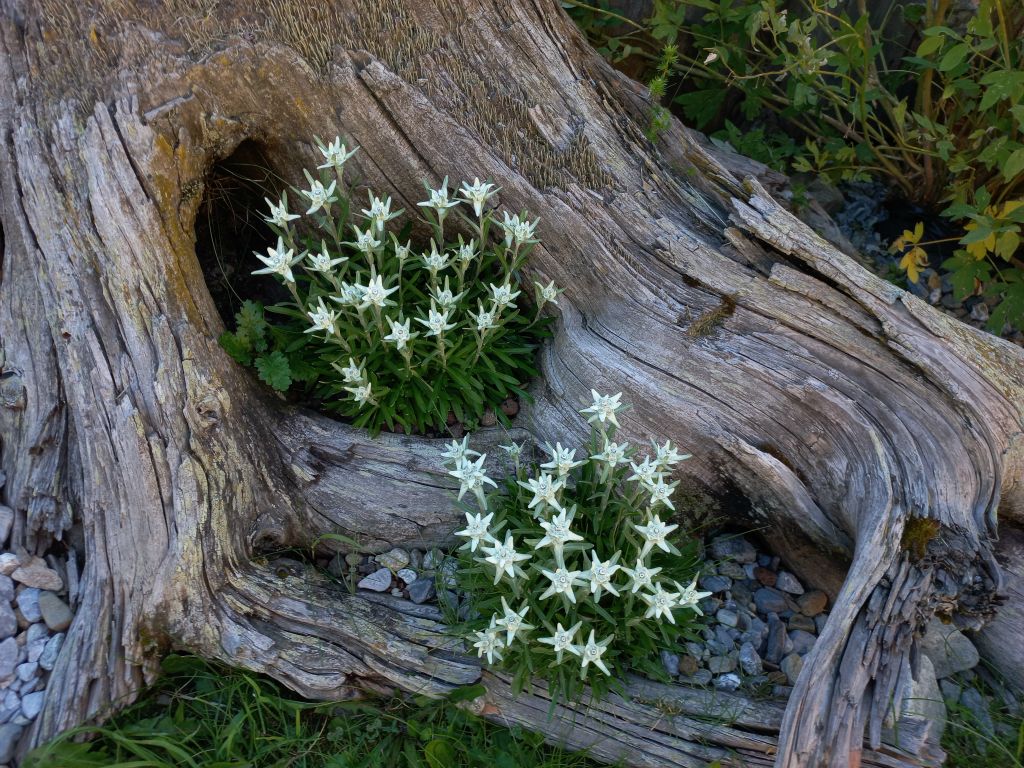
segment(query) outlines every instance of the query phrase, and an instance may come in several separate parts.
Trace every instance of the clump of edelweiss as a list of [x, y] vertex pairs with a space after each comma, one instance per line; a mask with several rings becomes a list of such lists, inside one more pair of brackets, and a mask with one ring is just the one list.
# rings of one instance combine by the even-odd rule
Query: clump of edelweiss
[[358, 151], [337, 140], [319, 147], [324, 159], [316, 177], [304, 170], [309, 188], [293, 190], [300, 202], [293, 213], [287, 193], [269, 201], [265, 220], [277, 238], [253, 274], [271, 275], [285, 287], [292, 300], [269, 308], [248, 301], [239, 314], [237, 331], [221, 337], [224, 347], [241, 362], [255, 365], [264, 381], [283, 391], [298, 383], [315, 400], [376, 432], [384, 425], [418, 431], [443, 430], [451, 413], [471, 426], [490, 408], [502, 419], [498, 405], [511, 396], [524, 395], [523, 388], [536, 373], [532, 358], [550, 319], [541, 315], [544, 306], [557, 304], [560, 291], [553, 283], [535, 282], [528, 298], [523, 295], [521, 268], [537, 242], [537, 220], [493, 208], [498, 187], [478, 179], [450, 189], [447, 178], [416, 205], [433, 234], [427, 243], [414, 243], [409, 237], [410, 227], [396, 228], [404, 209], [396, 209], [391, 198], [366, 189], [363, 204], [345, 178], [345, 166]]
[[690, 456], [680, 454], [669, 440], [660, 446], [654, 441], [649, 455], [639, 457], [628, 443], [615, 441], [622, 395], [605, 396], [593, 391], [593, 403], [582, 411], [592, 425], [590, 444], [581, 454], [558, 443], [545, 447], [550, 460], [535, 466], [524, 461], [522, 445], [501, 446], [510, 454], [512, 474], [501, 487], [484, 473], [486, 457], [469, 448], [469, 438], [450, 443], [443, 458], [460, 484], [459, 498], [467, 523], [456, 535], [466, 540], [461, 547], [460, 585], [469, 591], [476, 618], [465, 626], [478, 655], [512, 670], [519, 685], [539, 671], [559, 695], [575, 695], [592, 667], [603, 673], [591, 682], [596, 690], [605, 690], [627, 667], [660, 674], [659, 650], [691, 636], [690, 619], [701, 613], [698, 602], [711, 593], [697, 591], [697, 545], [681, 536], [678, 523], [670, 522], [675, 511], [672, 495], [678, 483], [670, 478], [674, 467]]

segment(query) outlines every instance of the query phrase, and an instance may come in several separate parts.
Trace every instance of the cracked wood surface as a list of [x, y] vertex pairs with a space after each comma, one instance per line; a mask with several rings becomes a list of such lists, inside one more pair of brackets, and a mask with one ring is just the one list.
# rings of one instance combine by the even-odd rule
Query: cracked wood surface
[[[168, 647], [183, 648], [271, 674], [308, 697], [343, 698], [365, 688], [443, 692], [481, 675], [430, 615], [395, 601], [348, 596], [307, 576], [282, 578], [257, 561], [261, 546], [304, 546], [323, 533], [345, 533], [375, 550], [443, 541], [456, 522], [434, 441], [391, 435], [376, 441], [331, 420], [284, 406], [227, 357], [215, 342], [222, 328], [194, 252], [194, 224], [207, 171], [245, 140], [258, 142], [278, 173], [292, 180], [315, 159], [309, 136], [343, 134], [363, 148], [352, 162], [363, 177], [414, 210], [423, 179], [487, 177], [502, 185], [501, 205], [541, 216], [542, 245], [531, 258], [528, 276], [566, 286], [556, 336], [541, 354], [542, 380], [518, 425], [538, 440], [578, 441], [587, 431], [577, 411], [591, 387], [624, 393], [633, 406], [625, 437], [672, 439], [692, 452], [686, 482], [727, 499], [738, 524], [756, 525], [806, 580], [831, 586], [835, 607], [783, 714], [774, 704], [735, 699], [754, 723], [705, 723], [701, 693], [675, 687], [548, 721], [542, 690], [513, 698], [501, 676], [487, 674], [484, 712], [635, 764], [820, 766], [933, 764], [935, 745], [914, 744], [911, 724], [892, 731], [891, 693], [911, 674], [915, 632], [938, 606], [969, 627], [990, 618], [1001, 577], [992, 552], [996, 508], [1019, 520], [1022, 510], [1024, 357], [1020, 349], [957, 322], [871, 274], [782, 209], [734, 157], [713, 155], [698, 138], [673, 124], [655, 149], [643, 137], [647, 107], [640, 89], [604, 65], [554, 3], [355, 2], [324, 6], [223, 2], [191, 17], [121, 0], [74, 4], [4, 0], [0, 57], [0, 202], [4, 240], [0, 327], [6, 359], [2, 424], [8, 502], [17, 510], [15, 541], [35, 550], [79, 519], [86, 553], [81, 602], [29, 741], [36, 742], [132, 698]], [[923, 560], [913, 560], [900, 544], [907, 521], [920, 516], [942, 523]]]

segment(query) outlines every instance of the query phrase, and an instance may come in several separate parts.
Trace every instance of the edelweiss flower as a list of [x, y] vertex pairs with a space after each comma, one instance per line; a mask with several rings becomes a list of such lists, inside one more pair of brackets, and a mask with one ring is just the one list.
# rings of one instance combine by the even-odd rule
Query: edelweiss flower
[[444, 289], [437, 287], [431, 296], [443, 310], [450, 310], [454, 308], [458, 302], [465, 294], [465, 292], [453, 295], [449, 283], [449, 279], [446, 275], [445, 280]]
[[438, 190], [427, 188], [429, 199], [425, 201], [416, 204], [421, 207], [431, 208], [437, 212], [439, 218], [443, 219], [449, 209], [459, 204], [460, 200], [449, 200], [447, 186], [448, 188], [448, 179], [447, 175]]
[[325, 163], [319, 166], [318, 169], [325, 169], [329, 168], [342, 169], [346, 161], [350, 158], [358, 151], [358, 147], [354, 147], [351, 151], [347, 151], [346, 145], [340, 141], [340, 137], [336, 137], [336, 139], [325, 147], [321, 146], [320, 149], [325, 158]]
[[670, 623], [675, 624], [675, 620], [671, 609], [676, 606], [679, 597], [679, 593], [667, 592], [663, 590], [662, 585], [658, 582], [653, 593], [641, 593], [640, 597], [649, 606], [644, 616], [646, 618], [654, 618], [659, 619], [662, 615], [669, 620]]
[[499, 311], [503, 310], [509, 306], [514, 306], [514, 299], [520, 295], [521, 291], [513, 291], [509, 283], [507, 281], [504, 285], [498, 286], [492, 284], [489, 286], [492, 293], [493, 299]]
[[381, 241], [374, 237], [372, 228], [363, 232], [357, 227], [353, 225], [352, 228], [355, 235], [355, 240], [348, 243], [364, 254], [370, 254], [380, 247]]
[[478, 657], [482, 657], [486, 655], [489, 664], [494, 664], [494, 658], [502, 661], [502, 656], [500, 652], [505, 646], [500, 636], [498, 628], [495, 625], [494, 617], [492, 617], [491, 625], [487, 631], [477, 631], [475, 634], [476, 640], [472, 646], [478, 649]]
[[670, 547], [666, 540], [666, 536], [679, 527], [677, 524], [665, 525], [660, 519], [658, 515], [654, 515], [649, 523], [645, 526], [633, 525], [636, 530], [641, 533], [644, 538], [644, 544], [640, 554], [641, 559], [655, 546], [667, 552], [671, 551]]
[[398, 286], [386, 290], [383, 285], [382, 277], [378, 275], [369, 281], [368, 285], [364, 287], [359, 286], [362, 290], [362, 297], [361, 308], [365, 309], [371, 305], [380, 308], [393, 305], [396, 303], [386, 297], [398, 290]]
[[538, 221], [530, 222], [526, 218], [521, 219], [519, 215], [509, 217], [507, 210], [504, 214], [504, 220], [499, 224], [505, 232], [505, 241], [506, 247], [511, 247], [513, 242], [518, 246], [528, 242], [535, 242], [533, 238]]
[[375, 404], [371, 389], [371, 382], [367, 382], [356, 387], [346, 387], [345, 389], [353, 395], [353, 398], [358, 405], [362, 406], [366, 404]]
[[503, 574], [514, 580], [517, 575], [524, 575], [517, 563], [530, 559], [530, 555], [517, 553], [515, 549], [512, 534], [507, 533], [504, 543], [495, 542], [492, 547], [481, 547], [482, 551], [488, 555], [483, 560], [494, 565], [496, 572], [494, 584], [498, 584]]
[[518, 481], [521, 486], [530, 490], [535, 494], [528, 506], [529, 510], [539, 506], [534, 514], [539, 514], [546, 504], [560, 512], [564, 511], [559, 502], [557, 496], [564, 486], [564, 479], [555, 479], [547, 473], [541, 473], [540, 477], [536, 479], [531, 478], [526, 481]]
[[666, 505], [669, 509], [674, 510], [674, 506], [670, 498], [679, 482], [677, 481], [670, 484], [666, 484], [663, 477], [659, 476], [654, 483], [646, 485], [651, 494], [649, 505], [652, 509], [656, 507], [660, 504]]
[[583, 415], [590, 414], [587, 422], [592, 423], [596, 421], [603, 425], [606, 421], [617, 427], [619, 426], [615, 415], [623, 406], [620, 402], [621, 392], [610, 396], [600, 395], [597, 391], [592, 389], [591, 393], [593, 402], [591, 406], [580, 411]]
[[483, 467], [487, 454], [481, 454], [475, 462], [465, 457], [458, 460], [454, 471], [449, 471], [450, 475], [460, 480], [461, 485], [458, 497], [460, 501], [468, 490], [477, 496], [482, 508], [486, 506], [483, 490], [484, 486], [489, 484], [493, 487], [497, 487], [495, 482], [484, 474]]
[[536, 627], [523, 621], [524, 618], [529, 609], [528, 603], [524, 602], [518, 612], [514, 610], [508, 605], [504, 596], [502, 596], [501, 601], [504, 615], [494, 622], [497, 626], [506, 628], [506, 636], [505, 643], [509, 647], [519, 630], [527, 631]]
[[633, 569], [622, 567], [621, 570], [630, 577], [630, 590], [634, 594], [640, 589], [651, 585], [653, 577], [662, 571], [662, 567], [649, 568], [642, 558], [638, 559]]
[[594, 455], [589, 458], [602, 462], [612, 468], [627, 462], [626, 455], [630, 445], [627, 443], [620, 444], [606, 440], [603, 452]]
[[476, 257], [475, 248], [475, 242], [472, 238], [468, 244], [460, 244], [457, 254], [457, 258], [463, 265], [467, 265]]
[[474, 515], [468, 512], [464, 512], [467, 522], [467, 527], [461, 531], [457, 531], [455, 535], [469, 539], [468, 544], [471, 552], [475, 552], [477, 547], [480, 542], [494, 541], [489, 531], [489, 524], [493, 517], [493, 512], [485, 516], [481, 513]]
[[479, 310], [475, 315], [472, 311], [466, 312], [476, 323], [476, 330], [481, 333], [497, 327], [496, 320], [496, 316], [494, 312], [486, 310], [481, 302], [478, 304]]
[[299, 215], [289, 213], [287, 207], [287, 198], [286, 193], [283, 193], [280, 203], [276, 204], [267, 198], [265, 200], [270, 209], [270, 217], [263, 217], [266, 222], [283, 228], [288, 226], [289, 221], [300, 218]]
[[549, 444], [545, 445], [548, 452], [552, 457], [551, 461], [540, 465], [542, 469], [547, 469], [557, 473], [558, 477], [565, 477], [574, 468], [585, 464], [585, 461], [574, 461], [575, 453], [575, 449], [571, 450], [563, 448], [560, 443], [556, 443], [556, 447], [553, 450]]
[[501, 445], [498, 447], [507, 452], [509, 456], [514, 462], [518, 463], [525, 449], [525, 442], [518, 444], [514, 442], [508, 445]]
[[454, 438], [442, 454], [445, 463], [457, 463], [462, 459], [469, 456], [480, 456], [479, 452], [473, 450], [468, 447], [470, 437], [467, 433], [464, 437], [461, 443]]
[[448, 266], [450, 262], [447, 254], [440, 253], [436, 250], [436, 246], [432, 241], [431, 246], [431, 253], [428, 255], [425, 254], [421, 256], [424, 266], [430, 273], [432, 278], [436, 279], [437, 274]]
[[581, 676], [585, 676], [587, 666], [592, 663], [600, 669], [606, 675], [610, 676], [610, 671], [601, 658], [614, 637], [611, 635], [599, 642], [595, 643], [595, 633], [592, 628], [587, 643], [580, 650], [578, 654], [581, 660]]
[[350, 284], [346, 282], [342, 282], [340, 288], [340, 295], [331, 297], [331, 300], [336, 302], [345, 307], [352, 307], [357, 306], [362, 303], [364, 287], [357, 284]]
[[307, 210], [306, 215], [314, 213], [320, 209], [328, 206], [338, 199], [333, 195], [336, 188], [336, 181], [332, 181], [326, 189], [320, 180], [313, 180], [309, 190], [301, 190], [301, 193], [309, 199], [311, 207]]
[[537, 296], [537, 303], [540, 308], [547, 303], [551, 303], [557, 305], [557, 299], [564, 289], [557, 289], [553, 280], [547, 286], [543, 286], [540, 282], [535, 281], [534, 283]]
[[255, 254], [267, 267], [253, 271], [252, 274], [276, 274], [280, 276], [287, 282], [295, 282], [291, 267], [303, 257], [295, 257], [292, 249], [285, 250], [283, 240], [279, 236], [276, 248], [268, 248], [268, 257], [255, 252]]
[[322, 250], [318, 253], [307, 253], [306, 258], [309, 263], [310, 270], [326, 274], [331, 273], [335, 265], [348, 261], [347, 257], [343, 256], [332, 259], [326, 248], [326, 243], [322, 240]]
[[416, 318], [417, 322], [421, 323], [428, 328], [427, 336], [439, 336], [445, 332], [456, 327], [457, 324], [449, 323], [449, 311], [438, 312], [433, 302], [426, 319], [420, 318]]
[[576, 600], [574, 592], [574, 587], [580, 584], [581, 571], [571, 571], [559, 566], [554, 571], [542, 570], [542, 574], [549, 579], [551, 583], [548, 589], [538, 597], [541, 601], [557, 594], [565, 595], [571, 603], [575, 604]]
[[310, 328], [306, 329], [303, 333], [311, 333], [322, 330], [329, 335], [333, 335], [336, 331], [337, 313], [326, 308], [321, 297], [317, 299], [318, 304], [315, 310], [307, 313], [313, 324]]
[[411, 246], [411, 241], [409, 241], [404, 245], [400, 245], [392, 233], [392, 240], [394, 244], [395, 255], [401, 265], [407, 260], [410, 254]]
[[667, 440], [664, 446], [660, 446], [652, 439], [652, 444], [655, 449], [655, 459], [660, 468], [666, 470], [670, 469], [679, 463], [691, 457], [691, 454], [680, 454], [670, 440]]
[[572, 654], [578, 656], [580, 655], [580, 650], [575, 646], [574, 641], [576, 635], [583, 623], [579, 622], [567, 630], [563, 628], [559, 621], [556, 625], [556, 631], [552, 637], [542, 638], [538, 638], [539, 643], [547, 644], [553, 646], [557, 662], [561, 664], [563, 652], [567, 651]]
[[381, 338], [385, 341], [395, 343], [397, 350], [404, 350], [410, 340], [418, 336], [418, 333], [410, 333], [410, 319], [406, 319], [403, 323], [397, 322], [389, 317], [387, 320], [391, 329], [391, 333]]
[[343, 369], [336, 364], [334, 365], [342, 375], [345, 383], [362, 383], [365, 377], [364, 367], [362, 362], [358, 363], [349, 357], [349, 365]]
[[680, 607], [689, 607], [700, 615], [704, 615], [702, 611], [698, 606], [699, 601], [711, 595], [711, 592], [701, 592], [696, 589], [697, 577], [695, 576], [690, 585], [684, 588], [674, 581], [676, 588], [680, 590], [677, 605]]
[[370, 208], [361, 210], [362, 214], [372, 221], [372, 226], [379, 231], [383, 231], [385, 223], [395, 218], [400, 215], [401, 211], [392, 213], [390, 209], [392, 201], [390, 197], [383, 199], [374, 196], [370, 191], [369, 196]]
[[611, 584], [611, 578], [621, 567], [617, 563], [621, 553], [617, 552], [608, 560], [602, 563], [594, 551], [591, 551], [591, 568], [582, 575], [590, 580], [590, 589], [596, 601], [601, 599], [602, 590], [606, 590], [618, 598], [619, 593], [616, 587]]
[[584, 541], [583, 537], [572, 531], [570, 527], [575, 513], [575, 505], [568, 512], [564, 511], [553, 517], [550, 521], [542, 520], [538, 523], [545, 532], [545, 536], [535, 545], [535, 550], [549, 545], [554, 550], [557, 560], [561, 562], [564, 545], [572, 541]]
[[490, 197], [494, 195], [499, 190], [493, 184], [487, 183], [481, 183], [477, 177], [472, 185], [464, 182], [459, 190], [463, 197], [461, 199], [465, 202], [472, 204], [476, 217], [481, 217], [484, 205]]
[[657, 463], [649, 458], [645, 458], [639, 465], [631, 461], [630, 466], [633, 470], [634, 474], [628, 477], [629, 480], [636, 480], [647, 486], [653, 485], [655, 479], [662, 476]]

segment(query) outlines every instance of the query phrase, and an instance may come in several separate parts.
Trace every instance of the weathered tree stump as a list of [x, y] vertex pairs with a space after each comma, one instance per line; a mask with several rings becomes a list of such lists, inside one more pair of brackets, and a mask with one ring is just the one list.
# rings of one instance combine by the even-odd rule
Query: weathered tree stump
[[[1001, 577], [992, 553], [997, 513], [1024, 518], [1024, 357], [1020, 349], [955, 321], [863, 269], [796, 219], [728, 158], [718, 157], [676, 124], [653, 146], [643, 137], [648, 105], [641, 89], [614, 72], [588, 46], [554, 0], [508, 3], [396, 0], [311, 4], [281, 2], [1, 0], [0, 57], [0, 222], [3, 232], [0, 332], [5, 356], [1, 418], [7, 501], [17, 512], [14, 541], [39, 552], [80, 522], [85, 566], [78, 610], [29, 740], [34, 744], [131, 700], [172, 646], [269, 674], [308, 697], [339, 700], [365, 688], [442, 692], [482, 679], [489, 691], [480, 711], [637, 765], [915, 765], [936, 760], [911, 725], [887, 731], [895, 693], [913, 673], [915, 632], [936, 609], [977, 627], [993, 614]], [[534, 276], [566, 287], [556, 336], [543, 352], [535, 405], [518, 422], [538, 439], [580, 440], [587, 426], [576, 412], [591, 387], [622, 392], [634, 406], [626, 437], [672, 439], [693, 452], [687, 482], [726, 499], [737, 523], [764, 526], [768, 541], [816, 583], [838, 584], [834, 609], [786, 708], [720, 693], [736, 714], [728, 725], [707, 724], [707, 694], [634, 680], [633, 697], [548, 719], [543, 687], [514, 698], [505, 679], [480, 670], [429, 611], [394, 599], [352, 596], [307, 574], [291, 575], [256, 557], [264, 545], [304, 546], [323, 533], [345, 533], [372, 550], [442, 542], [456, 522], [434, 440], [384, 435], [379, 439], [275, 400], [216, 344], [222, 326], [195, 253], [195, 219], [209, 169], [245, 141], [257, 144], [279, 174], [291, 179], [315, 157], [310, 136], [347, 135], [364, 150], [353, 160], [366, 180], [412, 210], [427, 178], [481, 176], [499, 181], [503, 206], [540, 215], [542, 243], [528, 265]]]

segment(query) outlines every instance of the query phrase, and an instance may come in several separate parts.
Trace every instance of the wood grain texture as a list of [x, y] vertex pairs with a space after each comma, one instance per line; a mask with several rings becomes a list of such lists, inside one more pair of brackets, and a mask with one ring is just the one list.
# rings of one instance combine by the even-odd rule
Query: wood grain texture
[[[644, 139], [647, 104], [641, 89], [604, 65], [553, 1], [510, 3], [395, 0], [314, 5], [177, 0], [166, 4], [0, 0], [0, 219], [4, 233], [0, 328], [6, 358], [2, 420], [7, 502], [17, 509], [16, 542], [38, 550], [76, 519], [83, 533], [85, 562], [77, 614], [29, 741], [36, 742], [131, 699], [168, 648], [183, 648], [271, 674], [308, 697], [343, 698], [367, 688], [443, 691], [480, 678], [480, 668], [420, 609], [338, 593], [305, 574], [283, 578], [257, 557], [262, 547], [306, 545], [322, 533], [345, 533], [374, 550], [442, 541], [456, 522], [435, 441], [391, 435], [375, 440], [321, 416], [285, 407], [223, 353], [215, 340], [223, 328], [195, 257], [195, 222], [208, 171], [244, 141], [256, 142], [285, 179], [316, 163], [310, 136], [345, 135], [363, 148], [352, 162], [361, 177], [413, 210], [424, 179], [484, 177], [500, 182], [502, 206], [540, 216], [542, 244], [528, 263], [529, 277], [565, 285], [556, 335], [541, 353], [542, 379], [518, 425], [536, 440], [579, 441], [587, 429], [577, 411], [591, 388], [622, 392], [633, 405], [625, 437], [672, 439], [695, 455], [685, 466], [687, 483], [725, 499], [738, 524], [762, 526], [780, 551], [820, 553], [791, 563], [805, 580], [834, 585], [835, 607], [783, 714], [771, 703], [741, 702], [758, 726], [701, 724], [698, 711], [666, 717], [654, 703], [609, 701], [575, 727], [543, 718], [543, 694], [513, 697], [500, 677], [485, 674], [491, 717], [505, 718], [638, 765], [699, 765], [709, 754], [739, 765], [817, 766], [930, 764], [891, 746], [892, 693], [911, 669], [916, 632], [937, 608], [970, 628], [991, 618], [1002, 578], [992, 553], [997, 513], [1024, 518], [1024, 357], [1020, 349], [955, 321], [865, 270], [782, 208], [750, 173], [756, 165], [720, 154], [675, 123], [655, 147]], [[901, 546], [904, 529], [919, 517], [941, 524], [922, 558]], [[657, 695], [697, 702], [703, 694], [674, 688]]]

